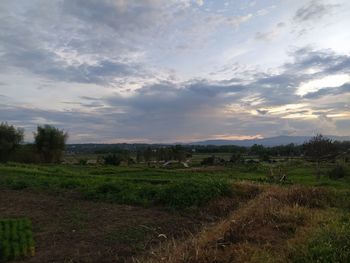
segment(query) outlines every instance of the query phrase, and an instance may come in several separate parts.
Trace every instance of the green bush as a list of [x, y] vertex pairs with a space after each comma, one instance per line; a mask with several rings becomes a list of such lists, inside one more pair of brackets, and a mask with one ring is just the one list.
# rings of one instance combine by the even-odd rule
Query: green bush
[[5, 262], [11, 260], [17, 260], [26, 257], [30, 256], [34, 256], [35, 250], [31, 227], [31, 222], [27, 219], [0, 219], [0, 262]]
[[103, 157], [104, 163], [107, 165], [112, 165], [119, 166], [120, 164], [123, 160], [124, 159], [120, 156], [115, 154], [110, 154], [108, 155]]

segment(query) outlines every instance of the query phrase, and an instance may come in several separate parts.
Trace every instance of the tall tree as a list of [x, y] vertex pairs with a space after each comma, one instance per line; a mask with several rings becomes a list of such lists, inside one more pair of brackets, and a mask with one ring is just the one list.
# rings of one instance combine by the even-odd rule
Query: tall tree
[[303, 145], [304, 154], [305, 158], [316, 163], [316, 178], [319, 180], [321, 176], [320, 166], [322, 162], [327, 160], [327, 161], [331, 160], [335, 158], [337, 153], [337, 148], [333, 141], [331, 139], [327, 138], [320, 134], [318, 134], [307, 142], [306, 141]]
[[49, 163], [56, 163], [60, 162], [62, 157], [68, 135], [67, 133], [52, 126], [48, 125], [38, 126], [37, 131], [34, 135], [35, 137], [35, 144], [39, 154], [40, 154], [42, 161]]
[[10, 155], [19, 145], [23, 140], [23, 130], [21, 129], [17, 129], [13, 126], [2, 122], [0, 125], [0, 162], [4, 162], [8, 161]]

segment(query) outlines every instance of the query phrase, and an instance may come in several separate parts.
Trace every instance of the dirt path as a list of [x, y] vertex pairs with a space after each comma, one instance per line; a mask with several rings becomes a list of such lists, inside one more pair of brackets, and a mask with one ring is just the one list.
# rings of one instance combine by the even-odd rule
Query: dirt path
[[0, 189], [0, 217], [4, 218], [11, 217], [27, 217], [32, 220], [34, 236], [36, 243], [36, 257], [22, 261], [25, 262], [45, 263], [54, 262], [124, 262], [133, 256], [142, 254], [150, 244], [157, 242], [165, 237], [158, 234], [164, 234], [168, 237], [183, 235], [185, 230], [193, 228], [195, 223], [187, 218], [155, 209], [147, 209], [130, 206], [83, 201], [63, 196], [55, 196], [31, 192], [26, 190], [22, 191]]

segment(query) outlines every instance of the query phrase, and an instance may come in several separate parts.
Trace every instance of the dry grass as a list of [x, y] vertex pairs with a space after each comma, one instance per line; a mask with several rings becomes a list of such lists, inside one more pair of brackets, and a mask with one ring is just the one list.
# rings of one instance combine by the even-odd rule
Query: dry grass
[[209, 202], [208, 205], [202, 208], [199, 215], [202, 221], [213, 221], [217, 222], [219, 220], [228, 216], [242, 204], [244, 204], [249, 200], [253, 199], [262, 192], [262, 187], [253, 183], [243, 182], [233, 184], [234, 192], [233, 196], [215, 199]]
[[302, 228], [307, 228], [311, 221], [319, 219], [314, 215], [319, 214], [320, 208], [324, 206], [328, 198], [328, 193], [321, 189], [300, 187], [284, 188], [266, 186], [263, 192], [254, 199], [248, 202], [243, 206], [230, 214], [227, 218], [214, 225], [208, 226], [199, 233], [186, 240], [168, 242], [153, 250], [151, 256], [147, 259], [143, 258], [135, 261], [153, 263], [157, 262], [178, 263], [217, 263], [240, 262], [286, 262], [286, 258], [288, 254], [286, 250], [288, 246], [287, 241], [294, 238], [297, 231]]

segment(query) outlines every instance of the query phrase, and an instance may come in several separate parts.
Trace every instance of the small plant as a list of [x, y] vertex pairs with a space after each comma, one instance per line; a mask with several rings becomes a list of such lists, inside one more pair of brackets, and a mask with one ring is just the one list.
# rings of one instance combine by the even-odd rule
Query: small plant
[[34, 242], [32, 234], [31, 226], [31, 222], [27, 219], [0, 219], [0, 262], [6, 262], [10, 260], [16, 260], [30, 256], [34, 256], [35, 252]]

